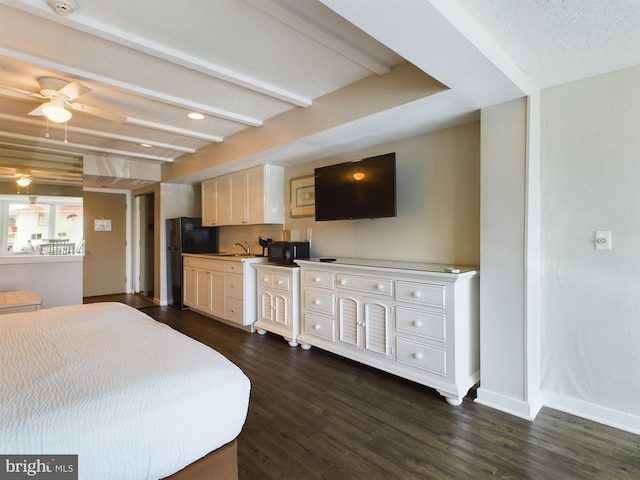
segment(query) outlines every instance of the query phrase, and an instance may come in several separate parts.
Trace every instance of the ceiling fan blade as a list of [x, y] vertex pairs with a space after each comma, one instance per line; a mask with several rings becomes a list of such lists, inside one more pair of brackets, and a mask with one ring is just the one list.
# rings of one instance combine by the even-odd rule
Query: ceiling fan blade
[[59, 90], [58, 93], [64, 96], [69, 100], [72, 100], [91, 91], [92, 90], [88, 87], [75, 81], [72, 81]]
[[44, 106], [48, 105], [48, 103], [43, 103], [45, 104], [42, 104], [38, 107], [29, 113], [29, 115], [38, 116], [42, 116], [44, 115], [44, 111], [43, 110]]
[[9, 91], [32, 97], [41, 98], [41, 99], [45, 98], [47, 98], [40, 94], [41, 93], [36, 93], [9, 86], [5, 85], [0, 85], [0, 89], [3, 89]]
[[122, 123], [126, 122], [126, 117], [122, 115], [112, 112], [108, 111], [82, 104], [78, 103], [71, 103], [70, 106], [75, 110], [105, 119], [115, 122]]

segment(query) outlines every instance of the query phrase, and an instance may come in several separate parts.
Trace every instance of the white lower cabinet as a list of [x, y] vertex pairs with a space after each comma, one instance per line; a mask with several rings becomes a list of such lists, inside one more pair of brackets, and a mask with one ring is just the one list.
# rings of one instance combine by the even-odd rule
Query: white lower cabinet
[[282, 336], [288, 341], [290, 346], [294, 347], [298, 345], [297, 340], [300, 322], [299, 279], [299, 267], [293, 267], [268, 264], [256, 264], [257, 294], [257, 320], [254, 326], [259, 334], [264, 334], [268, 331]]
[[451, 405], [459, 405], [469, 389], [479, 381], [479, 270], [466, 268], [462, 273], [448, 273], [444, 265], [413, 266], [410, 270], [386, 261], [384, 267], [372, 266], [376, 262], [346, 259], [333, 263], [325, 263], [312, 260], [299, 260], [301, 281], [301, 332], [297, 340], [305, 347], [315, 346], [397, 375], [436, 389]]
[[255, 270], [250, 266], [254, 263], [266, 261], [266, 258], [244, 258], [240, 260], [221, 260], [226, 257], [216, 257], [194, 254], [183, 255], [184, 303], [192, 309], [201, 313], [238, 325], [251, 328], [256, 319], [255, 286]]

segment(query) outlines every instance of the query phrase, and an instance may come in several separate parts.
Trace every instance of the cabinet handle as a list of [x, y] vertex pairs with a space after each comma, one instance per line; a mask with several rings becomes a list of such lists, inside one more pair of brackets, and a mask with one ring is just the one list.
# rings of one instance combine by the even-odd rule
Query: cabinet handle
[[415, 353], [412, 355], [415, 360], [421, 360], [422, 358], [422, 354], [420, 353]]
[[319, 277], [315, 277], [314, 280], [315, 283], [319, 283], [321, 280], [321, 278]]
[[419, 291], [415, 291], [411, 293], [414, 298], [418, 298], [421, 297], [421, 292]]
[[266, 283], [268, 283], [269, 280], [266, 276], [264, 279], [263, 277], [263, 282]]
[[419, 320], [414, 320], [412, 323], [413, 326], [416, 327], [420, 327], [422, 324], [423, 323]]
[[319, 299], [313, 300], [312, 304], [313, 303], [314, 305], [318, 305], [322, 302]]
[[278, 285], [282, 285], [283, 283], [283, 281], [282, 280], [278, 280], [277, 283]]
[[383, 290], [384, 290], [384, 285], [380, 284], [377, 284], [375, 288], [380, 291]]
[[347, 283], [348, 282], [344, 279], [342, 279], [338, 282], [342, 285], [346, 285]]
[[320, 330], [321, 328], [322, 327], [318, 324], [316, 324], [313, 326], [314, 330]]

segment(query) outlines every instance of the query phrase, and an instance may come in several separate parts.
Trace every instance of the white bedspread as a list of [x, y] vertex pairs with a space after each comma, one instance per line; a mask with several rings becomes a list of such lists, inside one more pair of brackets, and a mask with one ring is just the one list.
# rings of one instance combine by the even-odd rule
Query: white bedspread
[[111, 479], [116, 480], [155, 479], [167, 476], [235, 438], [244, 424], [248, 408], [250, 382], [240, 369], [216, 351], [177, 332], [134, 309], [119, 303], [100, 303], [45, 309], [35, 312], [0, 315], [0, 452], [4, 454], [79, 454], [79, 478], [89, 480]]

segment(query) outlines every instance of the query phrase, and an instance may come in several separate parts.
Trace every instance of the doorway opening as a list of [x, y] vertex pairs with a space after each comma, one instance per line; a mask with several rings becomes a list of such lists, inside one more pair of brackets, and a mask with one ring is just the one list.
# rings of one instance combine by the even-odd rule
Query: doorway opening
[[154, 298], [154, 259], [155, 255], [154, 240], [154, 232], [155, 228], [154, 219], [154, 204], [155, 200], [153, 192], [141, 195], [135, 197], [135, 208], [134, 210], [136, 218], [134, 220], [136, 226], [134, 243], [137, 247], [134, 263], [134, 292], [148, 298]]

